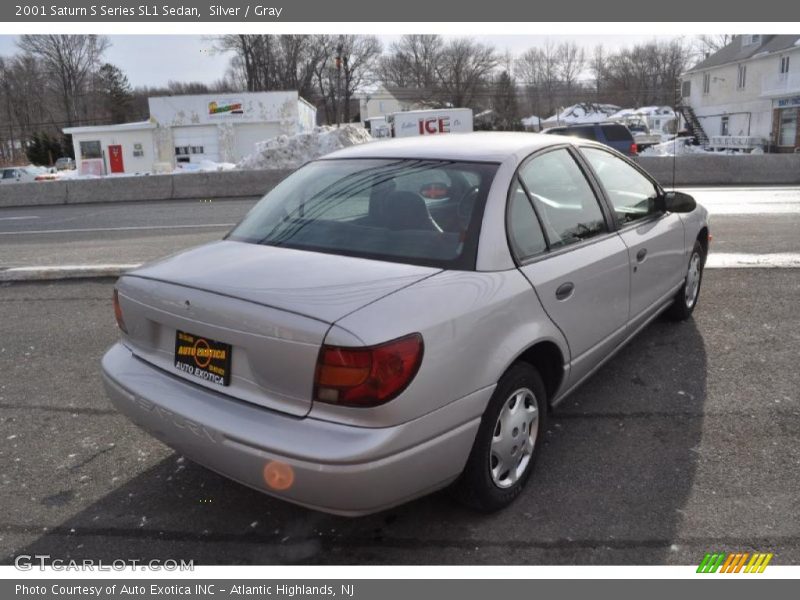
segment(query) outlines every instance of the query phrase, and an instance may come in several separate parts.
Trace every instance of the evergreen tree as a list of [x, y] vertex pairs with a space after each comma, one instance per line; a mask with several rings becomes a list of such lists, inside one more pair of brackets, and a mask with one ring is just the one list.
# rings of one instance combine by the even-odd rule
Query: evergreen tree
[[494, 128], [498, 130], [521, 130], [522, 126], [519, 117], [519, 112], [517, 100], [517, 88], [515, 80], [509, 75], [508, 71], [503, 71], [497, 79], [494, 92], [491, 103], [494, 114], [493, 118]]
[[105, 62], [98, 71], [98, 85], [103, 107], [112, 123], [122, 123], [128, 120], [133, 97], [131, 87], [126, 75], [117, 66]]

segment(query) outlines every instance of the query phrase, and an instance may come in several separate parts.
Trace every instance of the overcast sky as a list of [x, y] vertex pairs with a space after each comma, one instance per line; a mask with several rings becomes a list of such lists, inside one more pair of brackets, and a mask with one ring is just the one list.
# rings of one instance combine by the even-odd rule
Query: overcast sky
[[[212, 40], [205, 36], [188, 35], [110, 35], [111, 46], [106, 53], [105, 60], [118, 66], [125, 72], [133, 86], [161, 86], [171, 80], [187, 82], [192, 81], [210, 83], [223, 77], [230, 59], [230, 54], [214, 52]], [[548, 38], [556, 42], [575, 41], [589, 49], [600, 43], [611, 50], [655, 39], [667, 40], [676, 37], [668, 35], [574, 35], [570, 36], [516, 35], [487, 35], [483, 36], [471, 36], [482, 42], [494, 45], [501, 52], [508, 50], [513, 54], [520, 54], [532, 46], [543, 45]], [[17, 53], [16, 36], [0, 36], [0, 56], [9, 56]], [[401, 36], [378, 35], [386, 47]]]

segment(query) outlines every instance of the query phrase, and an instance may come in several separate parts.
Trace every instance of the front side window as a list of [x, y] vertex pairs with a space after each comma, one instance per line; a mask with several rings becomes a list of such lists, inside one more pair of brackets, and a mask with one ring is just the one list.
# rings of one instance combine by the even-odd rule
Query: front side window
[[557, 248], [582, 241], [608, 231], [602, 212], [592, 189], [580, 168], [567, 149], [558, 149], [533, 158], [520, 169], [519, 175], [533, 202], [540, 217], [551, 249]]
[[231, 240], [297, 249], [464, 270], [474, 270], [480, 226], [487, 194], [497, 168], [497, 164], [407, 159], [339, 159], [312, 162], [292, 174], [266, 195], [228, 236]]
[[654, 184], [646, 177], [636, 169], [619, 158], [603, 150], [592, 148], [582, 148], [581, 151], [588, 161], [601, 183], [613, 206], [616, 219], [622, 224], [644, 218], [650, 215], [657, 213], [656, 202], [658, 191]]

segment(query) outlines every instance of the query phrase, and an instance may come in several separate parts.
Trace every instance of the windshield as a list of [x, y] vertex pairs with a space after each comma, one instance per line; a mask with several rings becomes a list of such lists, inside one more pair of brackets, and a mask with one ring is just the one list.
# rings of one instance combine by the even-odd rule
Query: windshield
[[486, 196], [497, 168], [496, 164], [406, 159], [339, 159], [312, 162], [291, 175], [266, 195], [228, 236], [230, 240], [453, 269], [474, 270], [478, 237]]

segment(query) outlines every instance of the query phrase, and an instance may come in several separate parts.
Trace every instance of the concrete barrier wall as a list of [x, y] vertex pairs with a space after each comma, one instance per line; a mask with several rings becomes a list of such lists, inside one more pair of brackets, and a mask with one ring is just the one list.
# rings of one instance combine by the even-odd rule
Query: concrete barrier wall
[[267, 171], [251, 170], [247, 171], [236, 171], [121, 177], [44, 182], [0, 184], [0, 207], [23, 207], [27, 206], [158, 200], [249, 197], [262, 196], [288, 175], [291, 170], [277, 170]]
[[[42, 205], [184, 199], [252, 197], [263, 195], [289, 174], [289, 170], [250, 170], [127, 177], [13, 184], [0, 184], [0, 208]], [[800, 184], [800, 154], [730, 155], [701, 155], [693, 154], [674, 157], [674, 182], [679, 186], [716, 185], [759, 185]], [[643, 157], [636, 160], [663, 185], [670, 186], [673, 182], [673, 157]]]
[[638, 163], [663, 185], [671, 186], [673, 182], [673, 164], [675, 186], [725, 185], [761, 185], [800, 184], [800, 154], [728, 155], [705, 155], [691, 154], [674, 157], [656, 157], [642, 156], [637, 159]]

